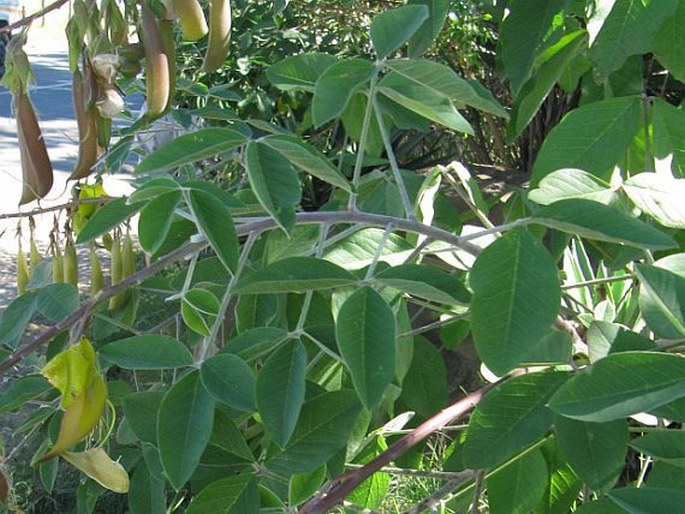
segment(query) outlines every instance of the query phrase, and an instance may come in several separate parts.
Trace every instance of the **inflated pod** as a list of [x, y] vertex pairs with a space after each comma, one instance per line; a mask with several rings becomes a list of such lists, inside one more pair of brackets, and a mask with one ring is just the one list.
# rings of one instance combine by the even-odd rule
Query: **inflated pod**
[[64, 282], [73, 286], [78, 287], [78, 260], [76, 250], [71, 240], [67, 238], [63, 259], [63, 278]]
[[184, 39], [188, 41], [196, 41], [207, 35], [209, 29], [203, 12], [198, 0], [172, 0], [173, 9], [179, 19]]
[[18, 141], [21, 159], [23, 180], [23, 190], [19, 204], [23, 205], [37, 199], [44, 198], [53, 186], [53, 170], [32, 103], [24, 89], [20, 87], [13, 95], [13, 102], [17, 123]]
[[91, 279], [90, 288], [91, 294], [95, 295], [104, 288], [104, 280], [101, 265], [96, 250], [95, 245], [91, 243], [90, 248], [90, 267]]
[[168, 106], [171, 93], [171, 81], [169, 59], [167, 55], [159, 28], [158, 20], [149, 7], [148, 2], [144, 0], [142, 4], [141, 19], [142, 28], [141, 37], [145, 51], [146, 71], [147, 115], [150, 120], [155, 119], [163, 115]]
[[32, 234], [30, 242], [30, 252], [29, 256], [30, 268], [31, 276], [35, 271], [36, 267], [37, 267], [41, 260], [41, 256], [34, 239]]
[[64, 261], [62, 253], [57, 244], [55, 244], [55, 248], [53, 258], [53, 268], [52, 266], [53, 283], [64, 283]]
[[30, 276], [29, 270], [25, 254], [20, 241], [18, 250], [17, 255], [16, 265], [17, 271], [17, 288], [19, 295], [23, 295], [26, 291]]
[[121, 249], [121, 260], [122, 278], [128, 277], [136, 272], [135, 254], [133, 248], [133, 242], [129, 232], [126, 233]]
[[68, 180], [78, 180], [87, 177], [92, 171], [99, 157], [100, 150], [98, 142], [98, 129], [97, 110], [92, 101], [89, 82], [77, 69], [73, 74], [72, 80], [73, 92], [73, 101], [79, 137], [79, 146], [77, 162], [75, 167]]
[[[111, 249], [111, 284], [112, 286], [118, 283], [122, 280], [122, 269], [121, 248], [119, 238], [115, 237], [112, 242]], [[114, 310], [119, 308], [124, 304], [125, 298], [125, 293], [121, 292], [111, 297], [109, 301], [109, 310]]]
[[208, 72], [214, 71], [222, 67], [228, 54], [230, 43], [232, 19], [230, 0], [209, 0], [209, 13], [210, 17], [209, 26], [209, 35], [208, 44], [201, 71]]
[[167, 107], [168, 110], [176, 88], [177, 71], [176, 60], [176, 51], [173, 21], [169, 20], [158, 20], [158, 24], [161, 37], [169, 68], [169, 97]]

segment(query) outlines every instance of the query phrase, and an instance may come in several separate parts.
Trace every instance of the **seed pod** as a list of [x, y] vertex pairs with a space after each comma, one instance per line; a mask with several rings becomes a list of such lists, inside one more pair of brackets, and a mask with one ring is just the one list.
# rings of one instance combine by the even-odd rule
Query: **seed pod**
[[173, 97], [176, 87], [177, 72], [175, 39], [173, 21], [169, 20], [159, 20], [159, 30], [169, 67], [169, 76], [170, 78], [169, 85], [170, 90], [167, 110], [170, 106], [171, 100]]
[[19, 204], [23, 205], [37, 199], [44, 198], [53, 186], [53, 170], [33, 106], [23, 87], [13, 94], [14, 111], [16, 115], [18, 139], [22, 166], [23, 184], [23, 191]]
[[101, 117], [107, 118], [111, 119], [124, 111], [125, 107], [124, 100], [115, 88], [110, 86], [101, 89], [99, 97], [96, 103], [96, 106]]
[[140, 43], [132, 43], [124, 45], [117, 47], [117, 53], [122, 59], [126, 59], [137, 62], [141, 61], [145, 56], [145, 47]]
[[27, 264], [26, 257], [24, 252], [20, 240], [17, 255], [16, 267], [17, 265], [17, 288], [19, 295], [23, 295], [26, 291], [26, 290], [30, 277], [29, 269]]
[[[112, 242], [111, 253], [111, 285], [114, 285], [118, 283], [122, 280], [122, 259], [120, 242], [118, 237], [115, 237]], [[109, 310], [114, 310], [119, 308], [123, 305], [125, 298], [125, 293], [118, 293], [110, 298], [109, 303]]]
[[142, 68], [139, 61], [127, 58], [123, 58], [120, 67], [119, 71], [123, 77], [131, 79], [136, 77], [142, 70]]
[[30, 242], [30, 252], [29, 256], [30, 268], [31, 274], [33, 274], [38, 264], [40, 263], [41, 259], [40, 253], [37, 247], [34, 239], [32, 234]]
[[97, 255], [95, 245], [91, 242], [90, 249], [90, 263], [91, 281], [90, 288], [91, 294], [95, 295], [104, 288], [104, 281], [103, 274], [99, 259]]
[[68, 238], [65, 246], [65, 250], [63, 258], [63, 279], [65, 283], [70, 284], [77, 288], [78, 284], [78, 262], [76, 250], [70, 238]]
[[171, 93], [169, 61], [160, 32], [158, 21], [149, 6], [146, 0], [142, 5], [141, 17], [142, 25], [141, 37], [145, 50], [146, 69], [147, 115], [150, 120], [160, 117], [167, 109]]
[[73, 73], [73, 99], [79, 137], [79, 149], [77, 163], [73, 171], [69, 177], [69, 180], [78, 180], [87, 177], [91, 172], [97, 161], [100, 151], [98, 139], [97, 111], [90, 99], [91, 94], [89, 81], [77, 70]]
[[207, 23], [201, 7], [197, 0], [172, 0], [173, 8], [179, 19], [184, 39], [188, 41], [196, 41], [207, 35], [208, 31]]
[[231, 33], [231, 7], [230, 0], [209, 0], [209, 13], [210, 17], [209, 26], [209, 35], [208, 44], [203, 64], [201, 70], [205, 72], [211, 72], [221, 68], [226, 59], [229, 49]]
[[64, 283], [64, 261], [63, 256], [59, 247], [56, 242], [54, 248], [53, 262], [53, 266], [52, 270], [53, 274], [53, 283]]
[[133, 248], [133, 242], [129, 232], [127, 232], [122, 245], [121, 251], [122, 273], [122, 278], [128, 277], [136, 272], [135, 255]]

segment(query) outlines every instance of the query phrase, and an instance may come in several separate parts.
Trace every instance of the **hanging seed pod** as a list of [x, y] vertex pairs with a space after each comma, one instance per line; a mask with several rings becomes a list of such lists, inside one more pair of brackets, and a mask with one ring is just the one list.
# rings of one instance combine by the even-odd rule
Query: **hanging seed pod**
[[[115, 237], [112, 241], [111, 254], [111, 284], [114, 285], [120, 282], [123, 278], [122, 271], [122, 255], [119, 237]], [[121, 292], [111, 297], [109, 301], [109, 310], [115, 310], [123, 306], [125, 299], [125, 293]]]
[[232, 18], [230, 0], [209, 0], [209, 35], [208, 44], [203, 64], [201, 70], [205, 72], [212, 72], [222, 67], [228, 54], [230, 42]]
[[129, 232], [127, 232], [124, 238], [121, 250], [122, 274], [122, 278], [128, 277], [136, 272], [135, 255], [133, 248], [133, 242]]
[[169, 20], [159, 20], [159, 30], [169, 67], [169, 98], [167, 108], [168, 110], [176, 88], [177, 71], [176, 58], [175, 36], [174, 32], [173, 21]]
[[53, 170], [33, 106], [22, 86], [18, 91], [13, 94], [13, 102], [17, 123], [19, 148], [21, 157], [23, 181], [23, 191], [19, 204], [22, 205], [46, 196], [52, 187], [53, 183]]
[[184, 39], [188, 41], [196, 41], [204, 37], [209, 31], [205, 17], [201, 7], [197, 0], [172, 0], [173, 9], [179, 19]]
[[131, 43], [117, 47], [117, 53], [122, 59], [126, 59], [137, 62], [141, 61], [145, 56], [145, 47], [140, 43]]
[[58, 243], [55, 243], [54, 247], [53, 262], [52, 271], [53, 279], [53, 283], [64, 283], [64, 259], [60, 249]]
[[146, 0], [142, 4], [141, 18], [142, 26], [141, 37], [145, 50], [146, 69], [147, 115], [150, 121], [163, 115], [168, 106], [171, 93], [171, 81], [169, 61], [160, 32], [158, 21], [149, 6]]
[[29, 268], [27, 262], [26, 257], [21, 244], [20, 240], [18, 249], [16, 265], [17, 269], [17, 288], [19, 295], [23, 295], [26, 291], [29, 281], [30, 277]]
[[30, 245], [30, 255], [29, 253], [30, 271], [32, 275], [41, 260], [40, 253], [38, 249], [34, 239], [33, 234], [31, 234]]
[[90, 290], [92, 295], [95, 295], [104, 288], [104, 279], [101, 266], [94, 243], [90, 243], [90, 267], [91, 277]]
[[73, 73], [73, 99], [79, 137], [79, 149], [77, 162], [75, 167], [68, 180], [78, 180], [86, 177], [90, 174], [98, 159], [100, 151], [98, 141], [97, 110], [90, 100], [91, 93], [89, 81], [77, 70]]
[[70, 237], [69, 237], [66, 242], [63, 260], [63, 279], [65, 283], [70, 284], [77, 288], [78, 284], [78, 262], [76, 250]]

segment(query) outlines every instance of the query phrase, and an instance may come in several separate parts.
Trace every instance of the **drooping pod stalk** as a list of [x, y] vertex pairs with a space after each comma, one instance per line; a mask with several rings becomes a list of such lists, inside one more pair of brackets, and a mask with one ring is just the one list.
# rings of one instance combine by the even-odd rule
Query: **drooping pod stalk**
[[227, 57], [230, 43], [232, 19], [230, 0], [209, 0], [209, 13], [210, 17], [209, 26], [209, 35], [208, 44], [203, 64], [201, 70], [205, 72], [211, 72], [221, 68]]
[[179, 19], [184, 39], [188, 41], [196, 41], [207, 35], [209, 29], [203, 12], [198, 0], [172, 0], [173, 9]]
[[171, 93], [171, 81], [169, 61], [160, 32], [157, 18], [150, 9], [147, 0], [142, 0], [141, 20], [142, 28], [140, 36], [145, 49], [147, 106], [147, 115], [150, 120], [160, 117], [167, 109]]
[[53, 170], [32, 103], [22, 85], [13, 95], [13, 102], [17, 122], [18, 138], [22, 167], [23, 183], [23, 191], [19, 204], [22, 205], [46, 196], [52, 187], [53, 183]]

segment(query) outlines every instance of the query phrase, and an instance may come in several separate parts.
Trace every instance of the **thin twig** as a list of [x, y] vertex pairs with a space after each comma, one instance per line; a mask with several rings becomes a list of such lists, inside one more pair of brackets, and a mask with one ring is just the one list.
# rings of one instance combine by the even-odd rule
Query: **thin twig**
[[36, 19], [44, 16], [50, 12], [54, 10], [58, 9], [68, 2], [70, 0], [56, 0], [55, 2], [40, 10], [32, 14], [21, 19], [14, 23], [1, 28], [0, 29], [0, 33], [11, 31], [29, 24]]
[[459, 477], [449, 481], [433, 493], [404, 513], [405, 514], [420, 514], [429, 509], [434, 509], [437, 503], [439, 503], [443, 498], [451, 493], [462, 483], [474, 477], [476, 472], [470, 470], [459, 473], [453, 473], [456, 475], [462, 475]]
[[77, 199], [72, 200], [63, 204], [41, 208], [42, 207], [36, 208], [30, 211], [18, 212], [4, 214], [0, 214], [0, 220], [29, 217], [44, 214], [50, 212], [62, 210], [69, 210], [82, 204], [99, 203], [106, 203], [118, 199], [117, 197], [103, 196], [99, 196], [101, 197]]
[[[465, 472], [449, 472], [425, 470], [412, 469], [389, 466], [384, 466], [379, 471], [384, 473], [407, 476], [412, 476], [424, 478], [430, 478], [442, 480], [448, 480], [452, 481], [464, 478]], [[351, 469], [361, 469], [364, 465], [362, 464], [345, 464], [345, 467]], [[472, 476], [474, 473], [469, 470], [466, 474]]]

